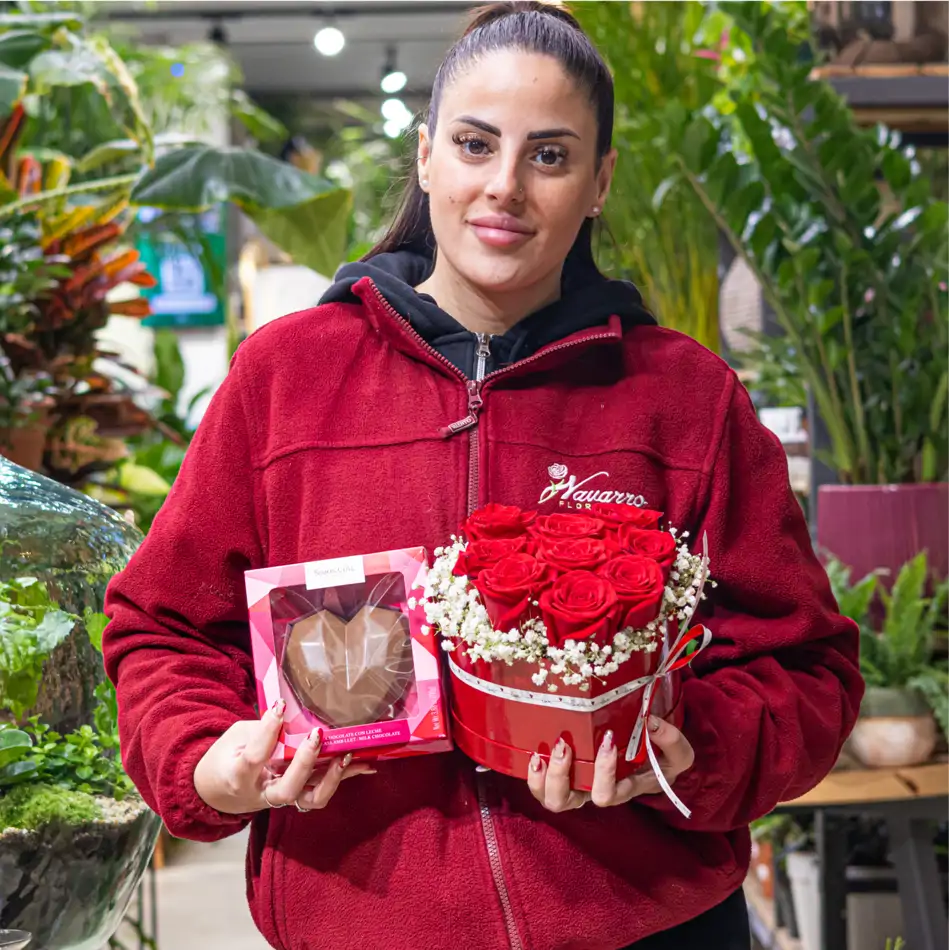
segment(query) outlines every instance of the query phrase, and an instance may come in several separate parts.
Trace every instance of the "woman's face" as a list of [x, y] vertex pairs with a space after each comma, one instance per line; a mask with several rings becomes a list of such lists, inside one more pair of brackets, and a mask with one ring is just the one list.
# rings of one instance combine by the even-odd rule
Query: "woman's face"
[[458, 275], [487, 294], [514, 293], [548, 282], [559, 282], [562, 265], [584, 220], [599, 213], [607, 196], [615, 160], [613, 151], [601, 162], [596, 156], [597, 122], [591, 101], [552, 57], [508, 49], [485, 55], [459, 74], [443, 91], [434, 135], [423, 125], [419, 131], [419, 180], [430, 197], [430, 213], [439, 255]]

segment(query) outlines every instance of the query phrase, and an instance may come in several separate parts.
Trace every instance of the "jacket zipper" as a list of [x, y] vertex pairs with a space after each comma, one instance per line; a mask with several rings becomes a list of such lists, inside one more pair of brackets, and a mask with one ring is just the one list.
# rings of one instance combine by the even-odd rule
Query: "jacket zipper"
[[[507, 934], [511, 950], [522, 950], [522, 945], [505, 880], [496, 830], [487, 797], [487, 779], [485, 775], [476, 771], [475, 782], [482, 829], [493, 879], [502, 909]], [[481, 388], [486, 375], [487, 361], [490, 355], [490, 335], [479, 332], [476, 336], [477, 343], [474, 379], [469, 382], [469, 416], [466, 421], [469, 441], [469, 470], [467, 511], [470, 516], [478, 506], [480, 465], [478, 419], [478, 413], [482, 405]]]
[[[424, 340], [372, 284], [374, 294], [384, 309], [408, 328], [427, 351], [465, 382], [468, 396], [468, 416], [447, 426], [443, 433], [447, 437], [469, 429], [469, 452], [469, 467], [467, 509], [469, 515], [478, 507], [480, 459], [477, 428], [479, 412], [483, 404], [482, 389], [486, 381], [507, 372], [508, 368], [494, 371], [486, 376], [485, 371], [490, 353], [490, 335], [476, 334], [477, 340], [475, 378], [470, 380], [465, 378], [455, 365]], [[500, 903], [511, 950], [523, 950], [504, 875], [497, 835], [487, 797], [486, 777], [476, 771], [475, 782], [483, 835], [485, 840], [492, 875]], [[570, 341], [546, 348], [543, 352], [519, 361], [519, 365], [534, 361], [553, 352], [593, 340], [614, 339], [614, 334], [604, 333], [587, 337], [582, 341]]]

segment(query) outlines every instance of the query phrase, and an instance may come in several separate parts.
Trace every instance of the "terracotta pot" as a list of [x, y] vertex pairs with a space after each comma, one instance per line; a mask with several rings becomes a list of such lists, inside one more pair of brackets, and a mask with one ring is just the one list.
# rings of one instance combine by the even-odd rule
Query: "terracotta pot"
[[49, 427], [47, 420], [40, 420], [29, 425], [7, 429], [0, 429], [0, 454], [23, 467], [37, 472], [41, 471], [43, 456]]
[[850, 739], [850, 746], [857, 757], [865, 766], [873, 768], [896, 768], [917, 765], [927, 761], [933, 753], [937, 739], [937, 729], [933, 715], [928, 706], [918, 694], [909, 690], [869, 687], [862, 702], [861, 712]]
[[941, 580], [948, 576], [948, 483], [928, 484], [821, 486], [818, 493], [817, 540], [819, 548], [831, 553], [852, 569], [852, 578], [856, 580], [879, 568], [887, 568], [893, 581], [901, 566], [921, 551], [927, 549], [932, 579]]

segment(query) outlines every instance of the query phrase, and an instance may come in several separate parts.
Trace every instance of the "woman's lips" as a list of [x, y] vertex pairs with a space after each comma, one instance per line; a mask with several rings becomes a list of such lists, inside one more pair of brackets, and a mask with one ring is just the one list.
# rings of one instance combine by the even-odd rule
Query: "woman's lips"
[[468, 222], [476, 236], [482, 243], [495, 247], [508, 247], [525, 242], [533, 236], [533, 232], [520, 222], [493, 217], [487, 217], [473, 220]]

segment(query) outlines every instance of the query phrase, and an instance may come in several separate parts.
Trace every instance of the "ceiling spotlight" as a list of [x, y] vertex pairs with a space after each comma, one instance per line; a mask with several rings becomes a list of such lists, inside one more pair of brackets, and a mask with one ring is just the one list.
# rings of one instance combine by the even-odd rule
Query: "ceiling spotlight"
[[391, 98], [384, 101], [381, 106], [381, 114], [385, 120], [395, 122], [402, 121], [406, 116], [411, 114], [401, 99], [395, 98]]
[[316, 49], [320, 54], [330, 57], [338, 55], [345, 46], [345, 38], [343, 33], [337, 28], [333, 26], [327, 26], [320, 29], [316, 34], [313, 41]]
[[386, 52], [386, 57], [381, 76], [380, 86], [383, 92], [391, 95], [400, 92], [407, 84], [407, 74], [397, 69], [396, 48], [390, 45]]

